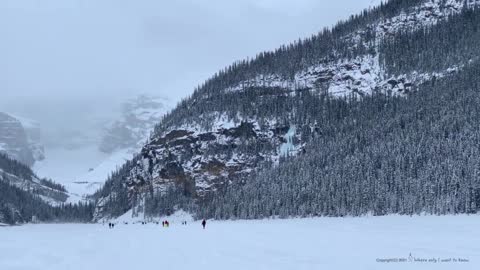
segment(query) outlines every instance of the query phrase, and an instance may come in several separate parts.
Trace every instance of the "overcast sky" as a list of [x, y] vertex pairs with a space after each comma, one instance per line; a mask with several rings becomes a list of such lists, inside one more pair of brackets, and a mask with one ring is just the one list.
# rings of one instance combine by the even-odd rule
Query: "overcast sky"
[[109, 103], [114, 104], [127, 97], [142, 93], [147, 93], [167, 97], [175, 101], [191, 93], [195, 87], [215, 72], [237, 60], [253, 56], [261, 51], [274, 49], [280, 45], [309, 36], [328, 26], [379, 1], [375, 0], [179, 0], [172, 1], [152, 0], [0, 0], [0, 110], [20, 112], [32, 118], [39, 109], [30, 108], [38, 101], [57, 105], [45, 106], [41, 110], [51, 111], [77, 107], [81, 107], [85, 104], [101, 104], [112, 98]]

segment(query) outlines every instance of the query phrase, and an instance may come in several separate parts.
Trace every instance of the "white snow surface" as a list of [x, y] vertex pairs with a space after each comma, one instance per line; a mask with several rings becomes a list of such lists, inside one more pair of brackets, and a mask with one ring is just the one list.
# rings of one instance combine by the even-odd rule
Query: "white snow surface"
[[155, 217], [153, 218], [145, 217], [143, 212], [135, 216], [133, 214], [133, 210], [130, 210], [123, 215], [113, 220], [102, 220], [98, 223], [108, 222], [112, 222], [117, 224], [132, 223], [138, 223], [143, 221], [152, 222], [161, 222], [167, 220], [170, 224], [175, 225], [181, 224], [183, 221], [191, 222], [194, 220], [192, 215], [182, 210], [179, 210], [169, 216]]
[[33, 170], [41, 177], [45, 177], [50, 178], [66, 187], [70, 195], [68, 202], [74, 203], [83, 199], [85, 195], [92, 194], [99, 189], [107, 179], [110, 174], [127, 160], [132, 158], [132, 154], [129, 149], [123, 149], [110, 154], [106, 154], [99, 151], [95, 145], [90, 147], [75, 149], [65, 149], [63, 148], [51, 149], [47, 152], [48, 158], [35, 164]]
[[[198, 221], [184, 225], [173, 224], [168, 228], [153, 224], [117, 224], [113, 230], [101, 224], [83, 225], [79, 224], [29, 225], [0, 228], [0, 269], [17, 270], [27, 270], [140, 269], [194, 269], [199, 270], [234, 269], [296, 269], [457, 269], [480, 269], [480, 215], [463, 216], [400, 216], [345, 218], [322, 218], [279, 220], [235, 221], [208, 221], [204, 231]], [[404, 262], [395, 262], [395, 259], [404, 259]], [[469, 260], [463, 262], [458, 259]]]

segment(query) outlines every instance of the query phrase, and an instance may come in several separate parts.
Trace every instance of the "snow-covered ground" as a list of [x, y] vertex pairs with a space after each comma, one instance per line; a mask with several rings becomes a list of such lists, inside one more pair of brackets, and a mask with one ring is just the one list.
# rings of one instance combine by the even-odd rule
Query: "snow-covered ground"
[[35, 163], [33, 170], [41, 177], [46, 177], [51, 178], [55, 181], [62, 184], [67, 184], [70, 182], [76, 181], [77, 176], [86, 174], [90, 168], [94, 168], [105, 159], [109, 156], [108, 155], [100, 152], [95, 145], [91, 146], [74, 149], [58, 148], [47, 148], [46, 151], [47, 158], [40, 162]]
[[132, 210], [129, 210], [123, 215], [119, 217], [112, 221], [108, 220], [102, 220], [98, 222], [111, 222], [123, 224], [126, 223], [140, 223], [144, 221], [153, 222], [161, 222], [167, 220], [173, 224], [180, 224], [185, 221], [190, 222], [194, 220], [192, 216], [188, 213], [182, 210], [177, 211], [173, 214], [167, 217], [145, 218], [144, 214], [142, 213], [135, 215], [132, 214]]
[[164, 228], [160, 225], [118, 224], [113, 230], [104, 225], [31, 225], [0, 228], [0, 269], [25, 270], [128, 269], [207, 269], [211, 270], [220, 269], [368, 269], [480, 269], [480, 215], [470, 216], [431, 216], [411, 217], [401, 216], [346, 218], [325, 218], [278, 220], [208, 222], [206, 230], [202, 229], [198, 221], [184, 226], [172, 221], [170, 228]]
[[132, 158], [132, 154], [129, 149], [122, 149], [110, 154], [101, 153], [95, 146], [89, 147], [75, 149], [67, 149], [63, 148], [51, 149], [47, 151], [48, 158], [42, 161], [36, 162], [33, 169], [38, 176], [50, 178], [66, 187], [71, 196], [68, 200], [70, 202], [76, 202], [82, 199], [84, 195], [92, 194], [101, 187], [110, 174], [127, 160]]

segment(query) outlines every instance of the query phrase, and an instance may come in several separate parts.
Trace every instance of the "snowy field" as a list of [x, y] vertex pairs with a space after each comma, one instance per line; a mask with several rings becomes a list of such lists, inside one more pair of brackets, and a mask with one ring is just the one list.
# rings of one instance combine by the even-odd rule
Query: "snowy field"
[[247, 221], [209, 222], [205, 231], [198, 222], [183, 226], [176, 222], [166, 229], [160, 225], [118, 224], [113, 230], [104, 225], [31, 225], [11, 227], [0, 227], [0, 270], [27, 270], [140, 269], [194, 269], [198, 270], [207, 269], [357, 269], [480, 269], [480, 215], [472, 216], [438, 217], [426, 216], [409, 218], [397, 216], [352, 218], [329, 218]]

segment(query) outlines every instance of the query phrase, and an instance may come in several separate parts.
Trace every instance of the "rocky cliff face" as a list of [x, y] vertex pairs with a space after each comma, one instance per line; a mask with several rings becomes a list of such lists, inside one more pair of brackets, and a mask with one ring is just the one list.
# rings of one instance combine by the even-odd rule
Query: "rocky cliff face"
[[31, 147], [27, 134], [21, 122], [15, 118], [9, 115], [4, 113], [0, 113], [0, 151], [4, 152], [13, 158], [29, 166], [33, 165], [35, 161], [34, 152]]
[[[161, 137], [154, 139], [142, 149], [142, 161], [132, 171], [132, 177], [128, 183], [130, 188], [140, 191], [145, 187], [145, 183], [152, 183], [156, 192], [165, 192], [172, 185], [181, 185], [187, 194], [201, 197], [216, 190], [227, 183], [246, 175], [266, 161], [277, 161], [281, 153], [280, 149], [282, 144], [286, 143], [284, 138], [289, 129], [288, 126], [280, 128], [268, 127], [260, 127], [254, 122], [242, 122], [237, 125], [230, 123], [225, 123], [210, 131], [196, 131], [189, 129], [179, 129], [173, 130]], [[264, 151], [256, 151], [255, 147], [262, 147]]]
[[14, 116], [21, 124], [25, 131], [27, 138], [28, 143], [35, 161], [41, 161], [45, 159], [45, 151], [43, 143], [41, 124], [33, 120], [21, 117]]
[[127, 102], [123, 105], [121, 118], [110, 125], [105, 131], [99, 147], [100, 151], [107, 153], [111, 153], [121, 149], [130, 149], [134, 152], [139, 151], [148, 138], [155, 124], [159, 122], [161, 118], [170, 108], [169, 101], [165, 99], [151, 97], [143, 95]]

